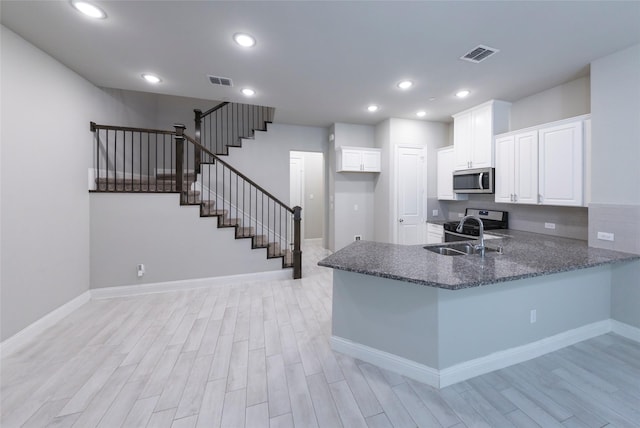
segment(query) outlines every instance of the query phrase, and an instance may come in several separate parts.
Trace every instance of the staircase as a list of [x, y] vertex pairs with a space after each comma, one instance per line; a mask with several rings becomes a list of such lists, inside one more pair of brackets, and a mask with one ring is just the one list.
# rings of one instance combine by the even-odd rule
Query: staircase
[[214, 217], [218, 228], [235, 228], [235, 239], [250, 239], [252, 249], [265, 249], [267, 259], [282, 258], [282, 268], [293, 268], [293, 279], [301, 278], [300, 223], [301, 207], [290, 208], [249, 178], [219, 157], [229, 154], [229, 147], [241, 147], [243, 138], [252, 138], [256, 130], [264, 130], [273, 117], [273, 108], [233, 103], [223, 103], [204, 113], [196, 110], [196, 138], [186, 135], [184, 125], [175, 125], [173, 131], [91, 124], [91, 130], [94, 134], [94, 149], [95, 192], [170, 193], [178, 193], [180, 205], [196, 205], [200, 207], [200, 217]]

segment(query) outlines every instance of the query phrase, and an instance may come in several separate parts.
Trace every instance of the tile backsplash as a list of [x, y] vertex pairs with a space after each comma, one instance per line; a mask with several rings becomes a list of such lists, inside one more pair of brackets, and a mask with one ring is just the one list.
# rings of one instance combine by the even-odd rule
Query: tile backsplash
[[[567, 207], [509, 204], [494, 203], [494, 195], [470, 195], [469, 200], [461, 201], [439, 201], [441, 219], [448, 220], [459, 220], [459, 214], [464, 214], [466, 207], [501, 210], [509, 212], [509, 228], [511, 229], [584, 240], [588, 240], [589, 226], [589, 214], [586, 207]], [[551, 223], [555, 224], [555, 229], [545, 228], [545, 223]]]

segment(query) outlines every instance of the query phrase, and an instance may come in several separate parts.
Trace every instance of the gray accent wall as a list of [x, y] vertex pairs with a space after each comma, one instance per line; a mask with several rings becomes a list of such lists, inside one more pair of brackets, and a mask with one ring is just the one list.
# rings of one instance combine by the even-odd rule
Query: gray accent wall
[[[268, 260], [266, 256], [266, 249], [251, 249], [251, 239], [235, 239], [235, 228], [218, 228], [216, 217], [199, 217], [199, 206], [180, 206], [178, 194], [93, 193], [90, 198], [91, 220], [90, 283], [92, 288], [112, 287], [214, 277], [278, 270], [282, 269], [281, 258]], [[137, 264], [144, 264], [146, 272], [142, 278], [137, 278]]]
[[590, 113], [590, 76], [585, 76], [554, 87], [521, 99], [511, 104], [510, 130], [516, 130], [568, 118]]
[[437, 200], [437, 189], [436, 185], [437, 169], [437, 149], [446, 146], [449, 140], [449, 125], [445, 123], [427, 121], [392, 118], [379, 123], [376, 127], [375, 142], [377, 147], [382, 148], [382, 172], [376, 177], [375, 186], [375, 240], [381, 242], [393, 242], [394, 230], [396, 226], [394, 215], [394, 205], [395, 191], [394, 187], [395, 173], [395, 146], [400, 145], [406, 145], [426, 148], [427, 211], [425, 215], [425, 221], [434, 209], [440, 210], [440, 204]]
[[[591, 63], [592, 147], [592, 195], [589, 210], [589, 246], [612, 249], [640, 254], [640, 151], [640, 43]], [[640, 329], [640, 261], [626, 265], [617, 267], [612, 273], [612, 318]], [[597, 232], [614, 233], [615, 241], [605, 241], [597, 239]]]
[[331, 166], [333, 179], [333, 211], [331, 215], [333, 220], [333, 246], [332, 250], [339, 250], [353, 241], [355, 235], [360, 235], [363, 240], [374, 240], [374, 219], [376, 214], [374, 210], [374, 183], [379, 173], [341, 172], [335, 172], [336, 164], [336, 150], [342, 146], [361, 147], [374, 147], [375, 128], [373, 126], [336, 123], [333, 127], [334, 140], [329, 149], [333, 158]]
[[92, 166], [93, 136], [89, 129], [89, 122], [127, 124], [146, 120], [136, 112], [126, 108], [114, 93], [103, 91], [11, 31], [2, 26], [0, 51], [2, 67], [1, 86], [2, 157], [1, 174], [2, 197], [1, 218], [1, 340], [5, 340], [59, 307], [89, 290], [90, 216], [88, 185], [88, 168]]

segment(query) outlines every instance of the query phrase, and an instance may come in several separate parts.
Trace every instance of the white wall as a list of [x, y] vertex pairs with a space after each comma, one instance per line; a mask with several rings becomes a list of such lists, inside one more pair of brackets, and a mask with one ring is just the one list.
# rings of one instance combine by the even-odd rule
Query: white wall
[[0, 27], [2, 76], [1, 85], [2, 192], [1, 329], [1, 340], [8, 338], [55, 309], [89, 289], [89, 194], [87, 190], [87, 170], [92, 158], [92, 135], [89, 129], [89, 121], [111, 122], [117, 112], [124, 118], [128, 112], [119, 110], [117, 101], [112, 103], [105, 93], [5, 27]]

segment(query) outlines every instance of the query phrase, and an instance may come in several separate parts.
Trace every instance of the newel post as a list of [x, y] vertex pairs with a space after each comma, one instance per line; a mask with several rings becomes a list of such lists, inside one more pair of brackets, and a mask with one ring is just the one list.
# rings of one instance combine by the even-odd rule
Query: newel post
[[[176, 134], [176, 151], [175, 156], [176, 162], [175, 169], [176, 187], [180, 194], [180, 204], [182, 205], [187, 203], [184, 193], [183, 184], [184, 160], [184, 135], [185, 125], [181, 124], [175, 124], [174, 126]], [[188, 199], [188, 191], [186, 195]]]
[[302, 263], [301, 240], [301, 214], [302, 208], [298, 206], [293, 208], [294, 212], [294, 238], [293, 261], [293, 279], [297, 279], [301, 278], [302, 274]]
[[[201, 129], [202, 115], [202, 111], [198, 109], [194, 109], [195, 117], [195, 139], [198, 143], [202, 144], [201, 139]], [[202, 152], [197, 148], [195, 148], [195, 174], [199, 174], [201, 170], [201, 158]]]

